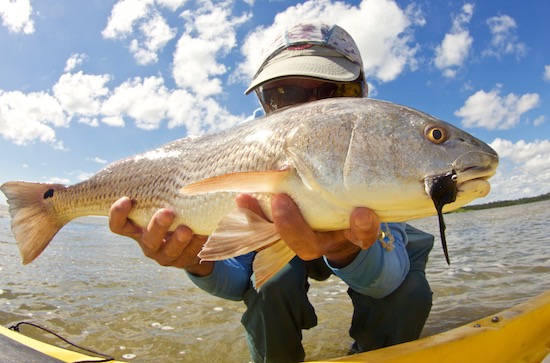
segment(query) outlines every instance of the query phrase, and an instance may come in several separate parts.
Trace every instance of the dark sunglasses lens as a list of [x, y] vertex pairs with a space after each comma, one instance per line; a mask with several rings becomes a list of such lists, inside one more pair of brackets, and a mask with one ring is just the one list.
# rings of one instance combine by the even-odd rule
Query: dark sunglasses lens
[[335, 96], [335, 93], [338, 89], [339, 88], [337, 84], [328, 83], [321, 86], [316, 89], [317, 91], [317, 99], [321, 99], [330, 98]]
[[307, 92], [303, 88], [295, 86], [282, 86], [262, 91], [262, 95], [264, 103], [270, 105], [272, 109], [278, 109], [287, 106], [299, 103], [303, 103], [307, 101]]
[[288, 86], [284, 88], [284, 92], [280, 94], [281, 101], [287, 105], [291, 105], [293, 104], [306, 102], [308, 97], [307, 90], [297, 86]]
[[335, 92], [334, 97], [362, 97], [363, 95], [363, 86], [361, 82], [353, 82], [355, 83], [351, 83], [341, 84]]

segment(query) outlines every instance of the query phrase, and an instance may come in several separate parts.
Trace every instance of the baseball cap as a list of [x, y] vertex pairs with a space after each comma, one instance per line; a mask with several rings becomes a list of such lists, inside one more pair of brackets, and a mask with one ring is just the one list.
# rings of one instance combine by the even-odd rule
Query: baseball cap
[[359, 50], [352, 37], [342, 28], [337, 25], [331, 25], [318, 21], [302, 21], [288, 27], [275, 38], [263, 51], [264, 59], [245, 94], [249, 93], [257, 87], [267, 82], [281, 77], [294, 76], [312, 77], [337, 82], [350, 82], [364, 76], [362, 59]]

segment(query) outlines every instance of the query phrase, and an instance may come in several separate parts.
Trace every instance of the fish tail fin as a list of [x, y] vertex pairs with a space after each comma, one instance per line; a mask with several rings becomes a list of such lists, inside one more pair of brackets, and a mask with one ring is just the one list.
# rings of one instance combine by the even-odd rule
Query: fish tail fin
[[41, 254], [55, 235], [67, 222], [60, 220], [55, 211], [51, 199], [57, 190], [67, 187], [60, 184], [33, 183], [27, 182], [6, 182], [0, 188], [0, 190], [6, 195], [9, 206], [9, 211], [12, 218], [11, 227], [22, 257], [22, 263], [25, 265], [31, 262]]

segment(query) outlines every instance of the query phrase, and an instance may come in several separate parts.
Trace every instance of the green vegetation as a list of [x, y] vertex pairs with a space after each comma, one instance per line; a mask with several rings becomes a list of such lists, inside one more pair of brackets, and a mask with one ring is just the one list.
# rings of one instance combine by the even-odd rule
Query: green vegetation
[[550, 192], [542, 195], [534, 197], [526, 198], [521, 198], [516, 200], [500, 201], [483, 204], [467, 206], [462, 207], [453, 212], [462, 212], [474, 210], [479, 210], [493, 208], [508, 206], [523, 204], [537, 202], [546, 200], [550, 200]]

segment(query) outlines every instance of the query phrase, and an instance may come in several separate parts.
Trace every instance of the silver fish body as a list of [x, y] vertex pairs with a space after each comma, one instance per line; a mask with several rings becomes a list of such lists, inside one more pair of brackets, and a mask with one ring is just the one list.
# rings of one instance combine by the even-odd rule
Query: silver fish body
[[[271, 218], [269, 199], [275, 193], [288, 193], [296, 202], [309, 225], [315, 230], [324, 231], [348, 228], [350, 212], [356, 207], [363, 206], [373, 209], [382, 221], [399, 222], [437, 214], [430, 196], [431, 180], [452, 171], [456, 172], [458, 189], [456, 201], [445, 206], [446, 211], [455, 209], [489, 192], [488, 178], [495, 174], [499, 156], [488, 145], [456, 127], [411, 108], [373, 99], [339, 98], [319, 101], [281, 110], [259, 119], [243, 123], [227, 131], [198, 137], [180, 139], [153, 150], [115, 162], [85, 181], [71, 186], [21, 182], [7, 182], [0, 189], [6, 194], [12, 217], [12, 229], [20, 248], [24, 263], [29, 263], [40, 254], [60, 228], [74, 218], [89, 215], [107, 215], [112, 204], [122, 196], [129, 196], [135, 202], [130, 217], [137, 224], [146, 226], [155, 211], [161, 208], [170, 208], [177, 214], [172, 229], [181, 224], [188, 225], [196, 234], [213, 235], [221, 228], [220, 221], [235, 210], [234, 198], [239, 192], [252, 193], [257, 197], [267, 216]], [[243, 239], [248, 245], [208, 258], [217, 259], [259, 248], [251, 237]], [[255, 229], [244, 224], [241, 229]]]

